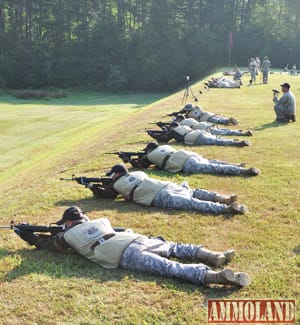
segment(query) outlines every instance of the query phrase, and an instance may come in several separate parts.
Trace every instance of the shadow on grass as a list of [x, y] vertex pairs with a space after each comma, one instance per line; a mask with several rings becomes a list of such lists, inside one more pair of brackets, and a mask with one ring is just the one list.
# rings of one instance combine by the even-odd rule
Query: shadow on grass
[[[152, 207], [144, 206], [119, 199], [114, 201], [109, 199], [99, 199], [93, 197], [77, 200], [63, 200], [56, 202], [56, 206], [73, 206], [75, 205], [81, 207], [86, 213], [90, 212], [99, 211], [102, 215], [104, 210], [116, 211], [120, 213], [136, 212], [147, 213], [149, 214], [157, 212], [164, 213], [165, 215], [176, 216], [177, 212], [178, 214], [182, 213], [182, 210], [166, 209], [161, 209], [156, 207]], [[211, 215], [203, 213], [196, 211], [189, 211], [189, 214], [211, 217]], [[228, 219], [234, 216], [234, 214], [225, 214], [216, 216], [223, 216], [224, 219]], [[119, 225], [125, 227], [127, 225]]]
[[285, 126], [285, 125], [289, 123], [280, 123], [276, 121], [275, 121], [268, 123], [264, 124], [259, 127], [257, 127], [253, 130], [260, 131], [270, 128]]
[[130, 278], [137, 282], [155, 282], [162, 288], [186, 292], [190, 294], [198, 290], [205, 296], [205, 299], [216, 297], [225, 297], [230, 295], [240, 289], [236, 287], [212, 287], [200, 286], [190, 283], [181, 281], [176, 279], [166, 278], [149, 274], [143, 274], [128, 270], [120, 269], [106, 269], [89, 261], [80, 255], [74, 254], [67, 254], [53, 253], [40, 250], [22, 249], [6, 255], [18, 255], [22, 262], [17, 266], [6, 274], [3, 280], [9, 282], [24, 276], [32, 274], [39, 274], [48, 276], [57, 279], [70, 279], [78, 281], [85, 279], [89, 279], [94, 280], [100, 283], [107, 282], [119, 282], [126, 278]]
[[7, 103], [17, 105], [37, 105], [70, 106], [74, 106], [105, 105], [125, 105], [123, 104], [131, 105], [135, 108], [143, 107], [161, 99], [167, 96], [167, 93], [157, 93], [133, 92], [113, 94], [109, 93], [103, 93], [94, 91], [90, 91], [80, 90], [78, 92], [70, 90], [72, 91], [65, 91], [67, 97], [63, 98], [55, 98], [33, 99], [18, 99], [14, 97], [15, 93], [13, 91], [9, 91], [0, 93], [0, 103]]

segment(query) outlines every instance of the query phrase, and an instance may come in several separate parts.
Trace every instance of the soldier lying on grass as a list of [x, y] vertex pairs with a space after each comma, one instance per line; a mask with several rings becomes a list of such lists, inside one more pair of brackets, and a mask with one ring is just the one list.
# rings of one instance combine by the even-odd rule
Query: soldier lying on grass
[[[216, 272], [209, 267], [218, 268], [230, 262], [235, 254], [234, 250], [219, 252], [210, 251], [201, 245], [184, 244], [166, 241], [161, 237], [150, 237], [135, 233], [128, 229], [122, 232], [116, 232], [112, 227], [108, 219], [104, 218], [90, 220], [79, 207], [74, 206], [67, 209], [60, 220], [55, 223], [65, 226], [55, 235], [43, 235], [25, 231], [15, 230], [20, 237], [31, 245], [35, 245], [39, 249], [45, 249], [56, 252], [66, 252], [71, 249], [95, 263], [107, 268], [121, 268], [139, 272], [181, 279], [199, 285], [219, 284], [224, 285], [236, 285], [242, 287], [250, 284], [250, 279], [247, 273], [240, 272], [236, 273], [230, 269], [226, 269]], [[190, 260], [193, 264], [184, 264], [179, 260]]]

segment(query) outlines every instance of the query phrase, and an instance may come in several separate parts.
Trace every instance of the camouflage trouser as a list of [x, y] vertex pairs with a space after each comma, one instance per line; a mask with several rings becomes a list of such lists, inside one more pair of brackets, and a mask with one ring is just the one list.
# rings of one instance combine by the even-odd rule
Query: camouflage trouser
[[201, 212], [206, 213], [211, 213], [220, 214], [230, 212], [230, 208], [224, 204], [216, 203], [216, 197], [217, 193], [211, 192], [205, 190], [199, 189], [193, 190], [186, 186], [182, 186], [172, 183], [166, 186], [161, 190], [157, 194], [152, 202], [152, 206], [163, 208], [167, 208], [181, 210], [192, 210]]
[[251, 79], [254, 83], [256, 80], [256, 70], [250, 70]]
[[195, 145], [208, 145], [227, 146], [237, 146], [237, 143], [239, 142], [229, 139], [218, 138], [218, 137], [212, 134], [205, 131], [198, 136], [194, 144]]
[[188, 259], [192, 261], [196, 261], [196, 254], [200, 246], [185, 244], [180, 244], [169, 242], [156, 238], [148, 238], [144, 236], [143, 237], [132, 242], [125, 250], [122, 255], [120, 262], [120, 267], [140, 272], [147, 273], [169, 277], [173, 277], [189, 281], [198, 284], [204, 284], [205, 277], [208, 269], [210, 268], [203, 264], [185, 264], [168, 259], [171, 257], [175, 257], [179, 259]]
[[217, 115], [214, 115], [210, 117], [207, 121], [208, 122], [216, 124], [221, 124], [226, 125], [230, 123], [230, 119], [228, 118]]
[[228, 129], [224, 128], [219, 128], [215, 126], [212, 126], [208, 128], [207, 131], [214, 135], [237, 136], [241, 136], [245, 135], [245, 132], [237, 130]]
[[268, 82], [268, 77], [269, 71], [268, 70], [266, 71], [262, 71], [263, 75], [263, 82], [266, 83]]
[[195, 173], [210, 174], [214, 174], [235, 175], [240, 175], [241, 167], [240, 167], [236, 165], [216, 160], [209, 160], [196, 155], [186, 160], [183, 167], [183, 172], [189, 174]]

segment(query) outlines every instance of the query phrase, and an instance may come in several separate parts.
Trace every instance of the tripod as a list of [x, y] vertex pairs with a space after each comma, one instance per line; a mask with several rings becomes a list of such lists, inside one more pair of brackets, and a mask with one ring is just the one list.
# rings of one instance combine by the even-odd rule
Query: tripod
[[190, 85], [190, 77], [188, 76], [186, 76], [186, 85], [184, 93], [182, 100], [182, 104], [186, 104], [187, 99], [187, 97], [188, 99], [190, 92], [195, 102], [198, 102], [198, 98], [194, 95], [192, 89]]

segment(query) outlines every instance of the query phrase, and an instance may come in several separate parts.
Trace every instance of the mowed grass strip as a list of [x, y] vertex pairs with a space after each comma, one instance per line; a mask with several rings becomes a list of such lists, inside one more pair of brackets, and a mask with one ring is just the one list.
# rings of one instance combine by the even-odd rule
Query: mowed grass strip
[[[223, 216], [207, 216], [195, 213], [167, 211], [139, 206], [119, 200], [115, 202], [93, 199], [90, 191], [76, 184], [59, 181], [59, 177], [75, 175], [99, 176], [119, 161], [118, 157], [105, 155], [105, 151], [120, 150], [141, 150], [150, 139], [142, 130], [151, 122], [159, 120], [167, 113], [181, 109], [182, 91], [143, 108], [122, 112], [121, 98], [104, 109], [107, 119], [92, 122], [87, 117], [90, 113], [88, 105], [82, 105], [81, 110], [86, 119], [78, 128], [66, 124], [57, 146], [41, 148], [39, 154], [26, 162], [13, 163], [5, 172], [6, 177], [1, 179], [1, 222], [6, 225], [11, 219], [41, 224], [55, 221], [69, 204], [80, 204], [92, 218], [108, 216], [114, 225], [127, 226], [138, 232], [146, 234], [160, 234], [170, 240], [203, 244], [213, 249], [237, 248], [237, 256], [231, 265], [234, 269], [248, 271], [253, 279], [251, 286], [239, 291], [233, 289], [200, 287], [175, 280], [117, 270], [105, 270], [76, 255], [67, 256], [39, 251], [30, 248], [9, 231], [1, 231], [0, 272], [1, 281], [0, 304], [2, 312], [1, 321], [6, 324], [98, 324], [102, 323], [139, 324], [206, 324], [206, 301], [210, 298], [255, 298], [259, 299], [276, 298], [299, 299], [299, 203], [298, 196], [300, 184], [299, 122], [285, 125], [273, 124], [274, 118], [271, 89], [286, 81], [290, 82], [299, 103], [300, 101], [298, 86], [300, 78], [277, 74], [270, 75], [270, 84], [236, 89], [213, 89], [198, 96], [198, 91], [203, 89], [203, 80], [192, 87], [201, 104], [208, 110], [224, 115], [236, 117], [240, 122], [237, 128], [250, 128], [254, 133], [249, 148], [200, 147], [192, 149], [206, 157], [236, 162], [247, 162], [247, 166], [256, 166], [262, 170], [262, 175], [256, 178], [222, 177], [203, 175], [184, 176], [153, 170], [148, 171], [151, 176], [178, 182], [187, 180], [191, 186], [204, 188], [226, 193], [238, 193], [239, 201], [249, 206], [250, 214], [227, 219]], [[62, 100], [55, 100], [58, 111], [68, 105], [69, 97]], [[36, 120], [31, 127], [39, 129], [43, 123]], [[82, 93], [80, 104], [89, 99]], [[6, 104], [14, 100], [7, 98]]]

